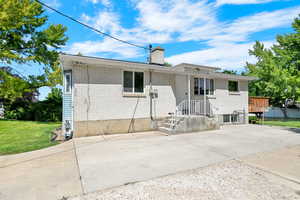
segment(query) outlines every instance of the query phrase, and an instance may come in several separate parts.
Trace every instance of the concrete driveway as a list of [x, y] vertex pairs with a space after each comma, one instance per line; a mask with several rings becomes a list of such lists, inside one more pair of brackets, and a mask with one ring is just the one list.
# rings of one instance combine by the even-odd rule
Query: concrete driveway
[[[220, 130], [170, 136], [164, 136], [158, 133], [132, 134], [121, 136], [79, 138], [65, 143], [54, 147], [37, 151], [10, 156], [0, 156], [0, 199], [45, 199], [58, 199], [64, 196], [71, 196], [114, 187], [125, 184], [150, 179], [217, 163], [226, 160], [247, 158], [245, 162], [253, 163], [258, 166], [268, 168], [273, 159], [273, 163], [280, 162], [280, 158], [275, 158], [266, 153], [261, 160], [256, 155], [261, 152], [270, 152], [291, 146], [300, 145], [300, 131], [296, 129], [284, 129], [276, 127], [249, 125], [242, 125], [238, 126], [225, 126]], [[289, 178], [300, 182], [299, 171], [293, 172], [299, 164], [299, 153], [297, 149], [290, 159], [296, 159], [295, 167], [272, 169], [275, 173], [287, 172]], [[263, 162], [268, 158], [271, 162]]]
[[125, 184], [149, 179], [175, 173], [182, 171], [201, 167], [227, 160], [234, 159], [261, 152], [266, 152], [271, 151], [285, 147], [300, 144], [300, 134], [297, 130], [263, 126], [249, 125], [241, 125], [239, 126], [225, 126], [220, 130], [197, 133], [176, 135], [167, 137], [154, 137], [134, 139], [128, 139], [102, 142], [86, 145], [80, 147], [81, 140], [76, 140], [79, 167], [83, 185], [83, 189], [85, 193], [114, 187]]

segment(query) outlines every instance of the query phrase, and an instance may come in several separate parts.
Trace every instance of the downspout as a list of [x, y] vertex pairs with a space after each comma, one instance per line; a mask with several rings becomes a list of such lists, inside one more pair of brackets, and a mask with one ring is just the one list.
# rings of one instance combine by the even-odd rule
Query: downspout
[[[149, 91], [150, 99], [150, 113], [151, 125], [153, 121], [154, 121], [153, 116], [153, 96], [152, 91], [153, 93], [152, 88], [152, 72], [150, 69], [149, 74], [149, 79], [150, 93]], [[149, 57], [148, 59], [150, 65], [152, 61], [151, 60], [151, 56], [152, 46], [150, 43], [149, 48]]]
[[207, 101], [206, 103], [207, 100], [206, 95], [206, 79], [207, 81], [206, 77], [203, 78], [204, 82], [204, 93], [203, 97], [204, 101], [204, 116], [207, 116], [207, 112], [206, 105]]
[[149, 79], [150, 93], [150, 118], [152, 122], [153, 120], [153, 115], [152, 110], [153, 104], [152, 106], [153, 102], [151, 101], [153, 101], [152, 86], [152, 72], [150, 69], [149, 74]]
[[191, 112], [191, 83], [190, 74], [188, 74], [188, 114], [190, 118]]

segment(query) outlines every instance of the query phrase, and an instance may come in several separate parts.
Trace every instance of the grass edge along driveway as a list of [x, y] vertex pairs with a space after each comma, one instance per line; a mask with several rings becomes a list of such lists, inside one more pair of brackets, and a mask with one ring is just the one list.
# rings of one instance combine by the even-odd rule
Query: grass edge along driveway
[[300, 120], [298, 119], [267, 119], [263, 122], [259, 122], [259, 123], [264, 125], [279, 126], [293, 128], [300, 128]]
[[0, 120], [0, 156], [3, 155], [12, 154], [31, 151], [40, 149], [58, 144], [58, 142], [51, 142], [50, 140], [51, 136], [51, 132], [56, 128], [61, 126], [61, 123], [55, 122], [41, 122], [29, 121], [7, 120]]

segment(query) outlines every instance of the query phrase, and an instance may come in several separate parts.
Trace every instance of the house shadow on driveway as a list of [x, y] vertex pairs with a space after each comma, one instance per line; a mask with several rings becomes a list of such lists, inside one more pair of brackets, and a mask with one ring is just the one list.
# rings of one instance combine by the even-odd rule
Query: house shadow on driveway
[[286, 129], [294, 133], [299, 134], [300, 134], [300, 128], [288, 128]]

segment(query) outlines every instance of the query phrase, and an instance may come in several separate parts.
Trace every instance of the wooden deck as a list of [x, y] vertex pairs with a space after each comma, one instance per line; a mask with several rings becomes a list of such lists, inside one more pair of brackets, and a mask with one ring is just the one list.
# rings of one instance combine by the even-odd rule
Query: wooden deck
[[266, 111], [266, 110], [269, 106], [269, 98], [267, 97], [249, 97], [249, 101], [248, 110], [249, 113], [261, 113]]

